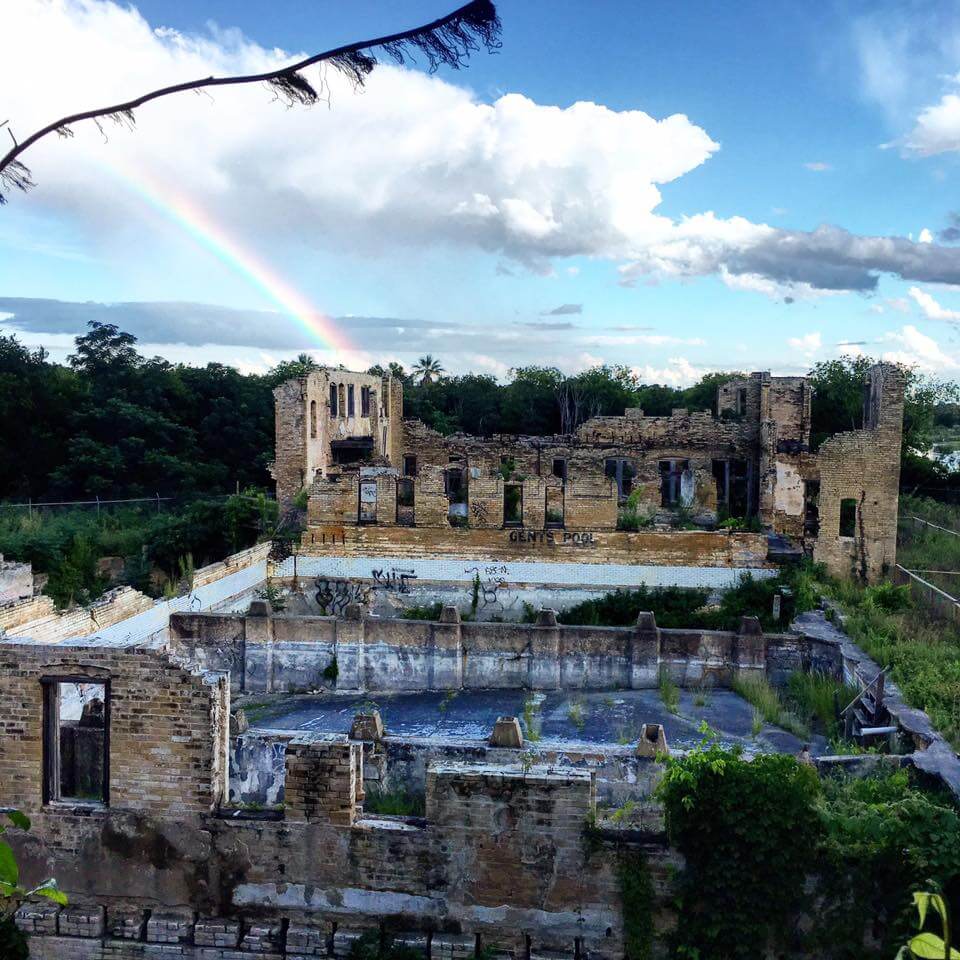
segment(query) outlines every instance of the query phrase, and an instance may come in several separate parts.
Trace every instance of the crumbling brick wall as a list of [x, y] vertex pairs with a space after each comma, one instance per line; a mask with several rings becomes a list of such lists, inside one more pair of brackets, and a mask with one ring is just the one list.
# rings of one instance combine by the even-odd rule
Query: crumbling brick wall
[[0, 742], [0, 805], [18, 807], [32, 816], [43, 816], [43, 678], [86, 677], [91, 682], [109, 681], [110, 777], [110, 805], [153, 815], [187, 815], [208, 811], [219, 802], [224, 788], [225, 717], [220, 715], [226, 675], [202, 674], [175, 663], [159, 650], [45, 644], [0, 642], [0, 714], [4, 719], [4, 734]]
[[[819, 478], [819, 532], [813, 548], [814, 559], [825, 564], [837, 576], [852, 576], [870, 582], [877, 580], [895, 565], [898, 510], [899, 477], [905, 383], [903, 371], [894, 364], [882, 363], [871, 369], [865, 400], [864, 429], [836, 434], [822, 444], [817, 454]], [[841, 536], [841, 504], [845, 499], [855, 502], [855, 520], [853, 536]]]

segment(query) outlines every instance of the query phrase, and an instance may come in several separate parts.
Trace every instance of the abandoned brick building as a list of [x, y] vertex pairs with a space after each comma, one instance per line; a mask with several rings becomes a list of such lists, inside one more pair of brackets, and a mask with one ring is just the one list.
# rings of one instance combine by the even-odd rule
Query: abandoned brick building
[[[630, 555], [635, 545], [644, 545], [637, 562], [657, 563], [656, 555], [675, 527], [734, 533], [754, 517], [768, 533], [784, 537], [838, 574], [873, 580], [894, 564], [904, 383], [900, 369], [882, 363], [871, 369], [865, 391], [862, 428], [832, 436], [815, 451], [810, 448], [812, 387], [806, 378], [756, 373], [719, 387], [716, 414], [676, 408], [669, 416], [645, 416], [641, 409], [587, 420], [573, 434], [553, 436], [443, 436], [417, 420], [404, 420], [402, 385], [398, 380], [331, 370], [316, 371], [276, 388], [277, 455], [273, 470], [280, 502], [289, 502], [304, 488], [309, 495], [305, 552], [402, 548], [420, 556], [453, 549], [463, 556], [513, 557], [539, 548], [547, 560], [557, 546], [599, 545], [595, 561]], [[719, 549], [716, 540], [673, 537], [690, 563]], [[663, 534], [659, 542], [630, 532], [639, 529]], [[506, 531], [508, 538], [491, 538], [490, 531]]]

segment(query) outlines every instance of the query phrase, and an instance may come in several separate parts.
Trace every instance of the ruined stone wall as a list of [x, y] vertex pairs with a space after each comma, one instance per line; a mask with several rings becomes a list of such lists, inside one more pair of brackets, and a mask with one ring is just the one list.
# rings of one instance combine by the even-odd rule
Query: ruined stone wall
[[0, 805], [21, 808], [31, 816], [44, 817], [50, 810], [42, 807], [43, 677], [88, 678], [89, 682], [109, 681], [110, 741], [110, 804], [115, 807], [148, 815], [189, 815], [210, 810], [219, 800], [224, 788], [225, 738], [217, 701], [228, 679], [221, 675], [204, 675], [177, 664], [160, 651], [121, 648], [58, 645], [54, 646], [0, 641], [0, 716], [4, 717], [4, 735], [0, 741]]
[[[301, 489], [311, 486], [315, 478], [324, 476], [333, 461], [331, 442], [368, 437], [372, 439], [371, 459], [384, 459], [397, 467], [402, 415], [402, 385], [391, 377], [381, 378], [370, 374], [320, 368], [299, 379], [287, 381], [274, 389], [276, 447], [275, 460], [269, 469], [277, 484], [277, 500], [287, 506]], [[362, 392], [366, 388], [370, 393], [368, 414], [363, 415]], [[331, 407], [331, 387], [337, 392], [336, 406]], [[353, 389], [352, 414], [349, 402], [349, 390]]]
[[[689, 460], [694, 491], [689, 502], [708, 514], [716, 511], [716, 483], [712, 474], [713, 460], [755, 458], [758, 429], [755, 419], [720, 419], [709, 413], [677, 410], [669, 417], [642, 417], [642, 411], [631, 410], [624, 416], [593, 418], [582, 425], [574, 435], [542, 437], [497, 436], [487, 439], [458, 434], [444, 437], [418, 421], [405, 421], [403, 429], [403, 453], [416, 456], [419, 468], [426, 464], [444, 467], [455, 464], [468, 470], [470, 482], [498, 475], [502, 462], [512, 463], [514, 476], [551, 478], [555, 459], [566, 461], [568, 493], [571, 485], [580, 484], [579, 503], [574, 505], [572, 518], [569, 514], [569, 496], [552, 502], [563, 505], [566, 526], [587, 529], [605, 528], [611, 507], [605, 502], [610, 480], [605, 475], [606, 460], [620, 458], [630, 460], [633, 470], [632, 489], [639, 492], [639, 501], [653, 511], [661, 507], [660, 459]], [[592, 486], [603, 489], [603, 502], [595, 505], [600, 525], [591, 522], [585, 492]], [[538, 513], [524, 516], [524, 527], [534, 527]], [[615, 527], [616, 502], [613, 507]]]
[[[895, 567], [900, 465], [904, 396], [903, 372], [895, 365], [883, 363], [872, 369], [868, 386], [863, 429], [836, 434], [821, 445], [817, 455], [819, 474], [819, 532], [813, 550], [814, 559], [827, 565], [831, 572], [839, 576], [851, 576], [871, 582], [879, 579]], [[852, 499], [856, 505], [853, 536], [841, 536], [841, 502]]]
[[[421, 938], [433, 957], [469, 957], [480, 942], [517, 959], [550, 951], [572, 958], [581, 948], [602, 959], [622, 956], [623, 944], [617, 882], [609, 857], [591, 857], [582, 842], [582, 828], [594, 812], [595, 796], [591, 775], [577, 770], [559, 773], [544, 767], [479, 768], [455, 763], [430, 766], [426, 819], [363, 816], [363, 786], [358, 780], [361, 745], [341, 737], [301, 736], [286, 744], [287, 801], [283, 810], [267, 817], [237, 811], [129, 822], [122, 810], [106, 808], [91, 831], [58, 809], [35, 823], [32, 840], [15, 830], [7, 834], [21, 856], [27, 877], [55, 872], [70, 897], [69, 906], [27, 904], [18, 913], [18, 923], [31, 933], [31, 956], [123, 960], [153, 956], [224, 960], [254, 954], [275, 960], [330, 955], [346, 958], [357, 935], [386, 923], [390, 932]], [[67, 869], [66, 836], [81, 842], [84, 870]]]
[[[11, 609], [10, 613], [17, 622], [9, 624], [6, 628], [10, 636], [28, 637], [37, 642], [50, 643], [90, 634], [152, 608], [155, 603], [153, 599], [127, 585], [109, 591], [88, 606], [74, 608], [58, 613], [54, 611], [52, 599], [43, 597], [30, 604], [30, 611]], [[26, 612], [34, 612], [36, 618], [25, 618]], [[3, 613], [0, 607], [0, 626], [3, 626]]]
[[338, 666], [337, 689], [378, 692], [465, 689], [640, 689], [657, 687], [661, 669], [667, 669], [680, 686], [695, 686], [707, 681], [726, 686], [739, 670], [763, 671], [780, 684], [796, 669], [825, 668], [829, 658], [813, 641], [788, 634], [761, 634], [750, 620], [738, 632], [659, 629], [649, 615], [635, 628], [563, 626], [546, 612], [538, 624], [461, 622], [455, 608], [445, 608], [441, 622], [396, 619], [190, 614], [173, 615], [170, 626], [171, 650], [209, 668], [230, 669], [234, 693], [304, 692], [331, 686], [323, 671], [334, 661]]
[[289, 380], [274, 388], [275, 418], [275, 460], [270, 466], [271, 475], [276, 483], [276, 498], [281, 505], [289, 505], [297, 494], [307, 483], [306, 442], [307, 433], [306, 386], [304, 380]]
[[310, 488], [307, 511], [308, 523], [311, 527], [349, 524], [356, 525], [358, 517], [359, 494], [357, 477], [352, 476], [337, 476], [315, 478]]
[[301, 543], [301, 555], [318, 556], [425, 558], [451, 557], [496, 561], [575, 562], [589, 564], [615, 563], [712, 567], [763, 568], [771, 566], [767, 560], [767, 540], [765, 534], [740, 532], [689, 530], [623, 532], [614, 530], [614, 507], [607, 500], [606, 517], [593, 513], [589, 528], [585, 517], [582, 521], [586, 529], [549, 529], [545, 530], [472, 528], [466, 529], [439, 526], [385, 527], [327, 523], [308, 526]]
[[22, 624], [47, 618], [55, 615], [55, 607], [53, 599], [44, 595], [38, 595], [29, 599], [17, 600], [0, 605], [0, 633], [8, 631]]

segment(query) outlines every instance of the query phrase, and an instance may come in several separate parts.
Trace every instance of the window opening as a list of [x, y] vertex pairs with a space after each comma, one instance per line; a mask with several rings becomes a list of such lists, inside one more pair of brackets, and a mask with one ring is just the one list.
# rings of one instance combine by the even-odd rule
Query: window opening
[[607, 458], [605, 462], [605, 474], [608, 478], [616, 480], [618, 495], [619, 500], [629, 496], [632, 490], [632, 482], [636, 474], [636, 468], [631, 461], [620, 458]]
[[854, 538], [856, 533], [857, 511], [857, 501], [853, 498], [845, 498], [840, 501], [839, 524], [839, 537]]
[[352, 418], [355, 414], [355, 388], [353, 384], [347, 386], [347, 416]]
[[504, 484], [504, 526], [510, 525], [517, 526], [522, 525], [523, 514], [522, 503], [522, 485], [518, 484]]
[[310, 403], [310, 436], [315, 439], [317, 436], [317, 407], [316, 400], [312, 400]]
[[106, 804], [108, 800], [109, 766], [108, 724], [109, 714], [108, 683], [81, 680], [56, 679], [44, 682], [45, 713], [44, 734], [45, 768], [44, 777], [44, 802], [64, 801], [93, 804]]
[[684, 459], [666, 459], [658, 462], [661, 484], [661, 505], [669, 507], [678, 505], [681, 501], [681, 486], [682, 476], [688, 465], [688, 461]]
[[337, 386], [334, 384], [330, 384], [329, 391], [329, 397], [330, 417], [337, 417]]
[[375, 481], [365, 481], [360, 483], [359, 488], [359, 524], [375, 524], [377, 520], [377, 485]]
[[417, 474], [417, 457], [414, 455], [404, 455], [403, 462], [403, 474], [408, 477], [415, 477]]

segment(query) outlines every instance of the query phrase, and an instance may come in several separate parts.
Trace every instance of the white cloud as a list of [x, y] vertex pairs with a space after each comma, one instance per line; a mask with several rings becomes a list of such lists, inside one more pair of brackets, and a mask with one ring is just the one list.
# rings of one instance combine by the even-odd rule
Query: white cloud
[[960, 321], [960, 311], [949, 309], [942, 306], [933, 296], [917, 287], [911, 287], [908, 292], [910, 296], [920, 308], [926, 318], [930, 320], [956, 322]]
[[694, 366], [689, 360], [683, 357], [669, 358], [666, 367], [659, 368], [649, 364], [642, 366], [635, 366], [630, 369], [632, 373], [645, 383], [658, 383], [670, 386], [688, 386], [698, 381], [706, 374], [711, 372], [710, 368]]
[[960, 362], [957, 358], [946, 353], [934, 339], [922, 333], [914, 325], [906, 325], [898, 332], [890, 332], [881, 339], [895, 344], [897, 349], [885, 352], [882, 359], [918, 368], [922, 372], [934, 374], [954, 374], [960, 367]]
[[918, 115], [911, 131], [903, 138], [902, 145], [906, 152], [922, 156], [930, 156], [948, 152], [960, 151], [960, 95], [949, 93], [942, 96], [938, 103], [924, 107]]
[[822, 337], [820, 332], [812, 332], [799, 337], [793, 338], [789, 338], [787, 342], [789, 347], [793, 350], [802, 353], [804, 357], [809, 359], [822, 349]]
[[[658, 188], [702, 164], [719, 147], [702, 129], [680, 114], [658, 120], [639, 110], [616, 111], [587, 101], [564, 108], [539, 104], [520, 94], [506, 94], [491, 104], [480, 102], [469, 90], [413, 70], [381, 64], [358, 95], [334, 69], [325, 71], [332, 107], [286, 109], [261, 87], [220, 88], [207, 96], [180, 96], [139, 109], [135, 132], [107, 127], [108, 144], [92, 124], [77, 124], [74, 140], [41, 142], [25, 156], [39, 184], [29, 202], [68, 212], [105, 232], [145, 214], [141, 199], [118, 188], [110, 169], [126, 170], [136, 187], [147, 174], [162, 186], [177, 184], [217, 222], [261, 238], [295, 235], [306, 243], [375, 248], [387, 242], [426, 244], [452, 242], [499, 252], [526, 263], [580, 253], [615, 257], [625, 251], [661, 200]], [[18, 136], [70, 110], [110, 101], [159, 85], [203, 75], [264, 70], [289, 61], [292, 55], [260, 47], [233, 32], [204, 38], [151, 28], [136, 10], [97, 0], [51, 0], [13, 5], [0, 38], [0, 58], [6, 74], [33, 78], [4, 92], [4, 112]], [[36, 72], [34, 57], [42, 48], [52, 69]], [[307, 76], [316, 85], [321, 75], [314, 69]]]
[[[828, 225], [811, 232], [781, 229], [707, 211], [676, 221], [660, 213], [661, 187], [704, 164], [720, 146], [683, 113], [657, 119], [639, 110], [613, 110], [591, 101], [551, 107], [511, 92], [489, 103], [439, 77], [385, 64], [373, 72], [361, 96], [335, 71], [309, 71], [310, 81], [327, 83], [332, 106], [286, 109], [261, 87], [235, 87], [159, 101], [138, 110], [136, 132], [107, 126], [108, 143], [91, 124], [75, 126], [75, 139], [41, 141], [25, 155], [40, 186], [25, 200], [37, 210], [77, 221], [86, 232], [112, 243], [116, 264], [139, 255], [135, 238], [155, 234], [156, 216], [141, 194], [151, 190], [159, 207], [197, 208], [224, 233], [282, 257], [289, 243], [369, 256], [383, 256], [392, 248], [440, 245], [490, 251], [549, 277], [554, 257], [591, 256], [619, 262], [624, 284], [720, 274], [728, 286], [784, 297], [810, 296], [819, 291], [872, 291], [885, 271], [918, 282], [960, 282], [960, 250], [888, 237], [860, 237]], [[270, 69], [292, 58], [281, 50], [266, 49], [230, 30], [199, 37], [151, 27], [136, 10], [100, 0], [48, 0], [12, 4], [0, 33], [0, 59], [7, 75], [31, 78], [4, 91], [4, 115], [19, 136], [56, 116], [186, 78]], [[36, 50], [43, 50], [48, 69], [35, 70]]]
[[615, 335], [599, 334], [581, 338], [580, 342], [586, 345], [605, 346], [621, 346], [636, 345], [657, 346], [672, 345], [703, 346], [707, 343], [701, 338], [682, 338], [661, 334]]
[[928, 243], [928, 244], [933, 242], [933, 236], [931, 232], [928, 228], [924, 227], [920, 232], [918, 236], [918, 242], [921, 243]]
[[819, 161], [810, 162], [804, 163], [804, 166], [807, 170], [815, 172], [825, 172], [833, 169], [832, 165], [828, 163]]

